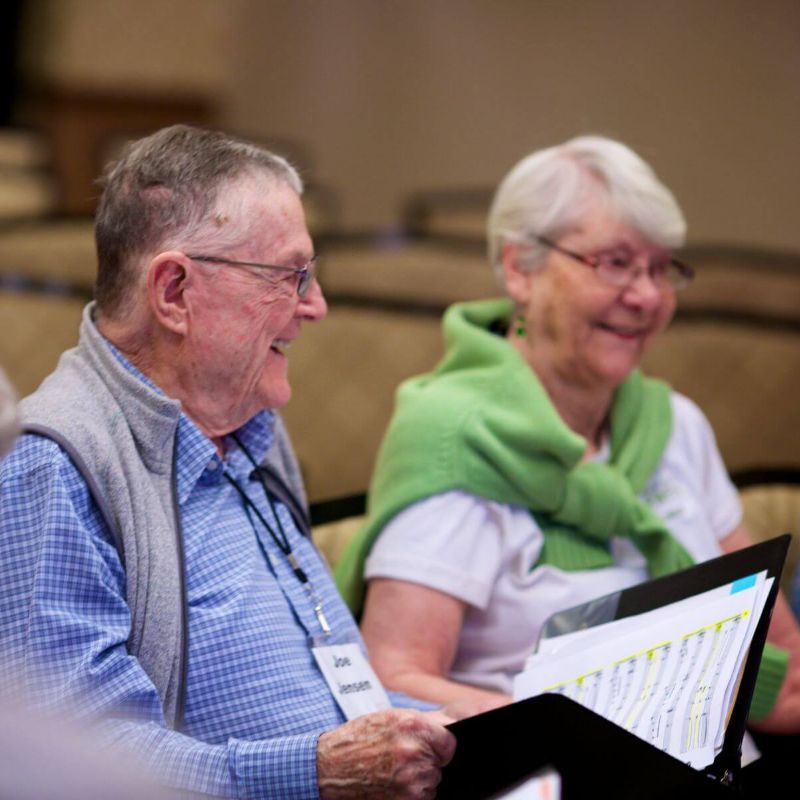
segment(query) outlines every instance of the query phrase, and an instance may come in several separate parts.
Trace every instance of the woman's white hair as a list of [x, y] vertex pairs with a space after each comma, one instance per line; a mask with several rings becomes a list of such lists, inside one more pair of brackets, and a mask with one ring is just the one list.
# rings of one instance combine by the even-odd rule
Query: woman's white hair
[[600, 207], [654, 243], [669, 248], [679, 248], [685, 240], [686, 224], [682, 213], [673, 195], [659, 180], [650, 166], [624, 144], [601, 136], [581, 136], [555, 146], [532, 153], [516, 164], [499, 185], [494, 197], [488, 219], [488, 244], [489, 258], [497, 276], [502, 282], [502, 249], [504, 241], [531, 242], [523, 266], [531, 270], [544, 259], [547, 249], [530, 238], [535, 235], [556, 239], [577, 226], [586, 214]]
[[15, 393], [4, 372], [0, 368], [0, 458], [10, 450], [19, 429], [19, 423]]

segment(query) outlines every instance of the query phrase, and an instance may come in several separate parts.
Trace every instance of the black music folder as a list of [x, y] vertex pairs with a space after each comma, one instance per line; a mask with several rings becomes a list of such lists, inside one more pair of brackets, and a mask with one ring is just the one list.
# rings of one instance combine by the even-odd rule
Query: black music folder
[[458, 740], [455, 756], [446, 768], [436, 797], [446, 800], [484, 800], [513, 787], [546, 767], [559, 772], [563, 800], [609, 795], [618, 800], [638, 798], [730, 798], [738, 795], [742, 741], [759, 665], [791, 536], [787, 534], [630, 588], [552, 616], [545, 627], [544, 635], [553, 635], [650, 611], [766, 570], [769, 577], [775, 578], [751, 642], [720, 753], [706, 770], [696, 770], [568, 698], [554, 694], [544, 694], [459, 721], [448, 726]]

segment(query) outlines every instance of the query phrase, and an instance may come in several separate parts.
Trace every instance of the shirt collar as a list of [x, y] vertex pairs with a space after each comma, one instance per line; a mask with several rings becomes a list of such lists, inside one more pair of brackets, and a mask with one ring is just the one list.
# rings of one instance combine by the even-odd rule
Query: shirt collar
[[[274, 440], [273, 430], [274, 420], [274, 412], [266, 410], [258, 413], [231, 435], [225, 436], [226, 453], [240, 449], [233, 438], [235, 436], [257, 464], [261, 464]], [[248, 458], [247, 463], [251, 465]]]

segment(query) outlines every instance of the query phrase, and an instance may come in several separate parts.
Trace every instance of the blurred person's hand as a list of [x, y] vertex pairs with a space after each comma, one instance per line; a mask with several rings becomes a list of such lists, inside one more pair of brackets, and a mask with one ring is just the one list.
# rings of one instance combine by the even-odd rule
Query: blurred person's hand
[[7, 696], [0, 696], [0, 797], [4, 800], [144, 800], [175, 800], [177, 795], [159, 785], [141, 765], [135, 763], [130, 754], [119, 751], [99, 738], [96, 732], [64, 717], [45, 716], [7, 700]]

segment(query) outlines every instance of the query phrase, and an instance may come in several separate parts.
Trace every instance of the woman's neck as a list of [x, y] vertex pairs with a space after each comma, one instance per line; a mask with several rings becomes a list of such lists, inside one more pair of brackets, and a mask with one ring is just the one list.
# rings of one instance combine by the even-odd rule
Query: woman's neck
[[555, 376], [542, 375], [537, 370], [537, 375], [561, 418], [570, 429], [585, 438], [587, 442], [586, 458], [598, 451], [602, 445], [607, 426], [612, 394], [608, 393], [598, 394], [597, 390], [591, 391], [584, 387], [571, 385], [560, 380]]
[[551, 362], [546, 359], [537, 359], [523, 339], [509, 335], [509, 339], [520, 352], [543, 386], [560, 417], [569, 428], [587, 440], [587, 450], [585, 457], [590, 456], [598, 451], [602, 445], [607, 426], [607, 419], [613, 397], [613, 387], [590, 385], [563, 375], [553, 368]]

